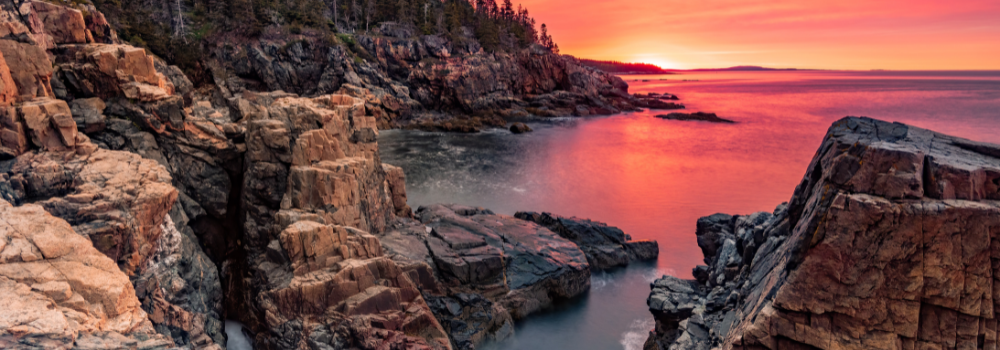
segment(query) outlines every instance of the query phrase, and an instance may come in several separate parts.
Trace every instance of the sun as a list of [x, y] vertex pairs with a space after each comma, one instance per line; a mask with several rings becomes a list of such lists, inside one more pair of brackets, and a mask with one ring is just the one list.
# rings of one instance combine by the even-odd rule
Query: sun
[[664, 69], [680, 69], [678, 64], [670, 60], [658, 55], [638, 55], [633, 58], [633, 62], [638, 62], [652, 64]]

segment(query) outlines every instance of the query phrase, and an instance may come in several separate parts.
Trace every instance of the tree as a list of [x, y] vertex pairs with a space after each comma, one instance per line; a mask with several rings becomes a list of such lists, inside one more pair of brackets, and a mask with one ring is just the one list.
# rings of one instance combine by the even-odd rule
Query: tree
[[543, 23], [540, 28], [541, 33], [540, 34], [539, 43], [543, 46], [551, 49], [552, 45], [552, 40], [551, 38], [548, 34], [547, 25]]
[[364, 14], [366, 23], [366, 33], [370, 30], [369, 26], [372, 18], [374, 14], [376, 7], [376, 0], [364, 0], [365, 2]]
[[514, 12], [511, 0], [504, 0], [504, 4], [503, 7], [501, 11], [504, 21], [509, 22], [513, 21], [514, 17]]

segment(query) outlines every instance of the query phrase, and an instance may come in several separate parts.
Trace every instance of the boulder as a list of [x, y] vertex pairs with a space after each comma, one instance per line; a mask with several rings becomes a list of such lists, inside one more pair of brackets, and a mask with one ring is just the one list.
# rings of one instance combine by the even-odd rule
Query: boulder
[[[699, 241], [708, 265], [695, 268], [696, 281], [687, 281], [691, 290], [673, 288], [677, 279], [667, 276], [655, 283], [648, 303], [658, 325], [646, 345], [661, 348], [804, 348], [837, 349], [995, 348], [996, 308], [996, 243], [1000, 234], [1000, 146], [966, 140], [902, 124], [852, 117], [833, 124], [789, 204], [779, 206], [774, 212], [733, 217], [719, 214], [698, 220]], [[694, 300], [691, 314], [676, 312], [664, 300]]]
[[599, 222], [573, 217], [562, 217], [553, 215], [549, 213], [519, 212], [514, 215], [520, 219], [530, 221], [546, 227], [560, 236], [573, 242], [584, 252], [591, 267], [599, 269], [608, 269], [623, 266], [627, 266], [630, 262], [654, 260], [658, 259], [658, 244], [654, 241], [632, 241], [631, 237], [618, 228]]
[[523, 123], [517, 122], [519, 123], [514, 123], [510, 126], [509, 130], [513, 133], [516, 134], [520, 134], [533, 131], [529, 126]]

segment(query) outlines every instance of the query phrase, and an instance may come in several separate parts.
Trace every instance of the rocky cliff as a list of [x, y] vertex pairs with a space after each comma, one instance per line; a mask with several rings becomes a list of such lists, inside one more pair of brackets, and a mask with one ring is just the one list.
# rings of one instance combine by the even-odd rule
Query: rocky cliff
[[[312, 95], [195, 86], [180, 69], [120, 40], [101, 13], [87, 4], [58, 5], [46, 2], [0, 3], [0, 290], [0, 348], [168, 348], [219, 349], [227, 343], [222, 320], [235, 319], [249, 326], [256, 349], [470, 349], [488, 339], [502, 339], [513, 332], [513, 320], [588, 291], [590, 268], [581, 244], [533, 222], [459, 206], [433, 206], [413, 211], [406, 203], [405, 175], [400, 168], [381, 163], [376, 141], [388, 107], [412, 104], [401, 97], [394, 101], [370, 85], [341, 84], [337, 90], [351, 94], [319, 94], [325, 90], [294, 90]], [[632, 257], [655, 258], [655, 242], [630, 242], [621, 230], [586, 222], [619, 240], [600, 243]], [[494, 108], [490, 99], [475, 101], [476, 89], [458, 100]], [[320, 81], [304, 75], [299, 81]]]
[[747, 216], [714, 215], [698, 220], [698, 243], [704, 253], [706, 265], [694, 268], [695, 282], [666, 276], [654, 282], [647, 302], [657, 322], [644, 348], [648, 349], [993, 349], [997, 347], [998, 240], [1000, 236], [1000, 145], [975, 142], [901, 124], [893, 124], [865, 118], [847, 118], [834, 123], [790, 201], [771, 213], [758, 213]]
[[[108, 14], [110, 23], [131, 33], [126, 36], [134, 42], [145, 44], [158, 55], [183, 62], [188, 73], [195, 77], [194, 87], [215, 89], [225, 99], [247, 92], [283, 91], [309, 97], [338, 93], [364, 99], [380, 127], [473, 132], [488, 127], [505, 127], [506, 121], [534, 117], [606, 115], [643, 108], [675, 109], [684, 106], [628, 94], [628, 86], [621, 78], [586, 66], [574, 57], [559, 55], [525, 37], [525, 43], [498, 48], [480, 43], [476, 26], [495, 20], [480, 12], [459, 15], [440, 11], [475, 11], [468, 0], [428, 2], [412, 9], [418, 2], [379, 1], [374, 10], [381, 23], [347, 28], [337, 24], [332, 4], [300, 1], [293, 3], [280, 2], [252, 4], [238, 0], [176, 2], [161, 0], [141, 1], [97, 1], [98, 8]], [[394, 21], [414, 10], [448, 17], [449, 24], [439, 23], [434, 30]], [[311, 16], [324, 17], [305, 24], [302, 19]], [[263, 27], [251, 29], [244, 28], [251, 22]], [[241, 17], [245, 23], [231, 23]], [[341, 7], [358, 5], [340, 3]]]

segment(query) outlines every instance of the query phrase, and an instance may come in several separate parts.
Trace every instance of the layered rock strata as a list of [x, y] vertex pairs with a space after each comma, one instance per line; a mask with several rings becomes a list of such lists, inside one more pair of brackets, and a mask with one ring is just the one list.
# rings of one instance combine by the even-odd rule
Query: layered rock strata
[[551, 305], [556, 301], [575, 297], [590, 289], [590, 267], [584, 254], [577, 245], [540, 225], [513, 217], [494, 214], [488, 210], [454, 205], [434, 205], [420, 208], [415, 214], [419, 222], [403, 219], [396, 222], [393, 229], [381, 235], [380, 239], [387, 252], [394, 260], [412, 264], [427, 264], [434, 267], [435, 276], [442, 282], [439, 289], [422, 289], [437, 317], [448, 331], [456, 347], [463, 349], [473, 348], [486, 340], [499, 340], [513, 333], [511, 319], [519, 319]]
[[585, 254], [589, 263], [592, 268], [603, 269], [625, 266], [634, 261], [648, 261], [657, 259], [659, 250], [656, 241], [633, 241], [630, 235], [624, 233], [621, 229], [599, 222], [573, 217], [561, 217], [547, 213], [525, 212], [517, 212], [514, 217], [536, 223], [545, 227], [576, 244]]
[[[171, 176], [174, 170], [166, 158], [151, 151], [130, 153], [110, 150], [129, 150], [126, 142], [104, 137], [108, 123], [116, 130], [137, 129], [138, 122], [165, 120], [170, 108], [147, 108], [157, 115], [146, 114], [144, 119], [109, 121], [105, 114], [108, 105], [175, 106], [172, 84], [153, 69], [153, 60], [142, 49], [117, 44], [116, 36], [100, 13], [85, 4], [78, 9], [42, 2], [0, 3], [0, 20], [5, 34], [0, 40], [2, 99], [0, 106], [0, 159], [10, 159], [0, 162], [0, 197], [14, 205], [36, 204], [72, 225], [72, 229], [94, 249], [112, 260], [130, 283], [128, 293], [137, 301], [143, 323], [166, 337], [166, 343], [197, 348], [215, 348], [224, 343], [221, 318], [221, 290], [217, 268], [204, 254], [177, 199], [186, 196], [173, 186], [188, 176]], [[86, 344], [63, 337], [64, 344], [52, 343], [44, 346], [111, 347], [134, 347], [138, 344], [94, 337]], [[153, 134], [136, 132], [135, 143], [157, 144]]]
[[707, 265], [695, 268], [696, 282], [667, 276], [654, 282], [648, 304], [658, 324], [645, 345], [647, 349], [988, 349], [997, 348], [996, 286], [1000, 286], [996, 272], [1000, 234], [1000, 146], [935, 133], [924, 129], [863, 118], [847, 118], [834, 123], [792, 199], [774, 212], [735, 217], [721, 214], [699, 219], [697, 235]]

